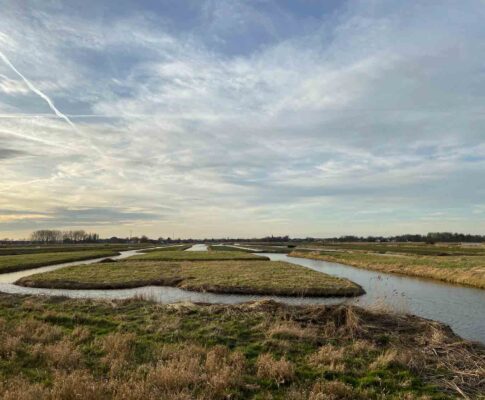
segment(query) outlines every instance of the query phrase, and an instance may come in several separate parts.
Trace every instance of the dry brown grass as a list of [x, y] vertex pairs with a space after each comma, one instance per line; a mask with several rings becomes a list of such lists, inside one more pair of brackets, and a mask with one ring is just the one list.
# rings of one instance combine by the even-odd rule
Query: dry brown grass
[[402, 349], [399, 350], [395, 349], [389, 349], [380, 354], [370, 365], [370, 368], [375, 369], [381, 369], [386, 368], [392, 366], [407, 366], [412, 358], [412, 356], [409, 352]]
[[316, 339], [318, 333], [315, 327], [309, 326], [304, 327], [294, 321], [290, 320], [273, 324], [267, 328], [267, 336], [270, 338], [277, 338], [300, 339]]
[[345, 348], [341, 347], [337, 347], [331, 344], [328, 344], [323, 346], [315, 353], [310, 356], [309, 359], [310, 364], [318, 368], [323, 368], [330, 371], [337, 371], [341, 372], [345, 370], [344, 356]]
[[61, 369], [67, 371], [69, 371], [80, 368], [82, 357], [80, 352], [76, 346], [73, 343], [66, 339], [64, 339], [58, 342], [44, 346], [42, 353], [47, 361], [47, 364], [57, 369]]
[[259, 356], [256, 362], [257, 372], [257, 376], [264, 379], [274, 380], [278, 385], [282, 384], [286, 382], [290, 382], [294, 376], [294, 367], [291, 362], [283, 358], [277, 360], [270, 354], [266, 353]]
[[52, 343], [62, 338], [63, 334], [62, 329], [56, 326], [46, 323], [32, 319], [22, 320], [19, 324], [17, 324], [14, 330], [14, 335], [17, 336], [23, 340], [32, 343], [44, 343], [42, 344]]
[[312, 385], [310, 389], [304, 388], [294, 389], [289, 393], [288, 400], [352, 400], [367, 399], [365, 391], [360, 391], [353, 389], [350, 385], [337, 381], [326, 381], [320, 380]]
[[103, 337], [100, 341], [100, 346], [105, 355], [102, 357], [101, 361], [109, 368], [111, 376], [116, 377], [121, 376], [128, 371], [128, 366], [133, 355], [133, 351], [136, 337], [133, 333], [124, 333], [116, 332]]

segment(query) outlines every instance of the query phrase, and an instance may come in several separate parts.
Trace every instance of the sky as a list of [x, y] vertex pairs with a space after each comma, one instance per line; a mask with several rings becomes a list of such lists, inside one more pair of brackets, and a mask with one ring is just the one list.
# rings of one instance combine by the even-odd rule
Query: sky
[[485, 1], [317, 0], [137, 0], [80, 1], [70, 0], [0, 0], [0, 238], [26, 238], [33, 229], [83, 229], [109, 236], [147, 235], [151, 237], [249, 237], [276, 235], [327, 237], [347, 234], [378, 235], [448, 231], [485, 234]]

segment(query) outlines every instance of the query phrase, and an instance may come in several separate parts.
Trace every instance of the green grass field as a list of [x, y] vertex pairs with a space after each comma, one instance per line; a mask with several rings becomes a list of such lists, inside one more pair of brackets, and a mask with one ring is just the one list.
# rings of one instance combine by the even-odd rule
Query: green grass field
[[232, 306], [176, 305], [161, 305], [137, 300], [100, 302], [79, 299], [27, 297], [0, 294], [0, 398], [7, 400], [72, 400], [76, 399], [97, 400], [158, 400], [162, 399], [235, 400], [341, 400], [385, 399], [402, 400], [440, 400], [460, 398], [478, 399], [485, 391], [485, 351], [483, 347], [462, 341], [443, 326], [417, 317], [392, 315], [343, 306], [291, 307], [271, 302], [263, 302]]
[[50, 265], [84, 260], [117, 255], [118, 251], [109, 250], [98, 250], [94, 251], [90, 250], [83, 251], [69, 252], [44, 253], [4, 256], [0, 256], [0, 273], [13, 272]]
[[266, 257], [264, 257], [237, 251], [165, 251], [152, 251], [142, 255], [137, 255], [129, 258], [132, 260], [141, 260], [164, 261], [214, 261], [237, 260], [270, 260]]
[[340, 252], [330, 251], [307, 251], [295, 250], [290, 256], [324, 260], [390, 273], [395, 273], [420, 277], [435, 279], [447, 282], [467, 285], [485, 289], [485, 256], [428, 256], [410, 255], [382, 254], [344, 251]]
[[253, 261], [156, 262], [155, 261], [123, 261], [112, 263], [103, 263], [70, 267], [26, 277], [19, 280], [17, 284], [33, 287], [86, 289], [112, 289], [155, 285], [176, 286], [187, 290], [220, 293], [303, 296], [353, 296], [365, 293], [362, 288], [348, 280], [334, 277], [286, 262]]

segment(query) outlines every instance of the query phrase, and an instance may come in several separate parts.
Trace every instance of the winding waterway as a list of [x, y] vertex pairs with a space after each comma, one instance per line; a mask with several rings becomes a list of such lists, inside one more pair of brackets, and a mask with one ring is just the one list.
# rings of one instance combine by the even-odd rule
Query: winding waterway
[[[162, 303], [185, 302], [196, 302], [232, 304], [265, 298], [272, 299], [290, 304], [335, 304], [344, 302], [369, 307], [383, 307], [393, 311], [410, 313], [446, 323], [460, 336], [485, 343], [485, 290], [470, 288], [417, 278], [382, 273], [324, 261], [289, 257], [284, 254], [263, 254], [271, 259], [291, 262], [314, 270], [349, 279], [361, 285], [366, 291], [365, 295], [353, 299], [331, 298], [314, 298], [219, 294], [191, 292], [177, 288], [152, 286], [131, 289], [111, 290], [78, 290], [27, 288], [12, 284], [22, 277], [74, 265], [95, 263], [107, 258], [122, 259], [137, 254], [137, 250], [123, 251], [119, 256], [99, 258], [92, 260], [74, 262], [10, 273], [0, 275], [0, 291], [8, 293], [54, 295], [75, 298], [114, 299], [124, 299], [138, 296]], [[194, 245], [193, 250], [204, 250], [205, 245]]]

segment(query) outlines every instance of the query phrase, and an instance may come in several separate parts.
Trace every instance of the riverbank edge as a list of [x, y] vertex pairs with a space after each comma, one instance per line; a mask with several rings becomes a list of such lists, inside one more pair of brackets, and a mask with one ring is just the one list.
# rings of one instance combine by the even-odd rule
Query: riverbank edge
[[343, 261], [330, 255], [294, 251], [288, 255], [288, 257], [297, 258], [302, 258], [326, 261], [374, 271], [404, 276], [408, 276], [427, 279], [480, 289], [485, 289], [485, 283], [482, 283], [471, 280], [470, 271], [461, 271], [458, 269], [452, 269], [454, 276], [442, 275], [445, 272], [443, 268], [427, 267], [426, 270], [416, 270], [411, 267], [401, 266], [392, 267], [376, 264], [367, 264], [367, 263], [348, 260]]

